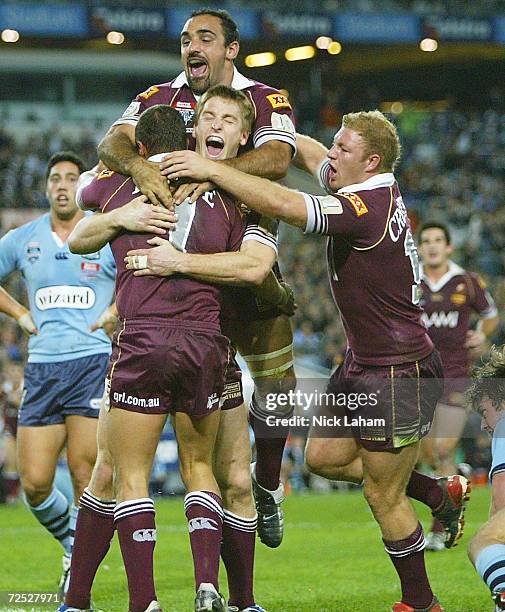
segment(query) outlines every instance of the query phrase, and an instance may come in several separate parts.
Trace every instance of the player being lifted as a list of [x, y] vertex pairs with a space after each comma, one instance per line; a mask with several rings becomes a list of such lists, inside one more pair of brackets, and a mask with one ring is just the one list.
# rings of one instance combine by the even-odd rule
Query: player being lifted
[[[250, 454], [247, 427], [241, 397], [239, 380], [233, 372], [232, 382], [226, 384], [215, 451], [214, 472], [222, 494], [224, 507], [222, 556], [227, 569], [230, 592], [230, 610], [262, 611], [261, 607], [254, 603], [252, 583], [256, 518], [252, 505], [249, 471]], [[88, 499], [83, 500], [87, 508], [78, 524], [74, 560], [84, 560], [78, 567], [73, 563], [70, 590], [65, 604], [81, 608], [89, 605], [91, 583], [98, 564], [105, 554], [112, 535], [112, 522], [100, 517], [98, 511], [105, 498], [110, 498], [110, 484], [104, 487], [101, 481], [108, 464], [107, 443], [99, 443], [99, 459], [88, 492]], [[247, 138], [253, 110], [246, 96], [229, 88], [219, 86], [208, 91], [199, 103], [198, 112], [197, 140], [202, 153], [217, 155], [214, 144], [216, 136], [221, 140], [220, 156], [235, 155], [239, 143]], [[251, 214], [239, 253], [235, 253], [235, 268], [242, 273], [241, 282], [258, 283], [264, 278], [275, 261], [276, 239], [253, 220]], [[139, 211], [141, 207], [135, 200], [124, 206], [90, 219], [78, 227], [71, 240], [72, 248], [85, 249], [94, 248], [104, 240], [114, 238], [119, 232], [118, 226], [126, 211]], [[169, 238], [181, 248], [188, 230], [202, 234], [202, 241], [208, 232], [209, 222], [195, 214], [201, 207], [213, 209], [217, 193], [211, 192], [199, 199], [197, 205], [186, 203], [178, 208], [178, 225]], [[84, 533], [96, 533], [99, 524], [104, 531], [103, 546], [89, 546]], [[153, 142], [153, 136], [145, 130], [144, 117], [137, 126], [137, 141]], [[111, 192], [115, 185], [106, 185], [111, 178], [120, 179], [113, 173], [107, 172], [94, 182]], [[142, 231], [154, 230], [159, 220], [153, 218]], [[94, 196], [90, 198], [86, 188], [83, 193], [91, 203], [95, 202]], [[225, 254], [210, 256], [219, 262]], [[133, 261], [138, 269], [141, 260], [137, 258]], [[279, 294], [284, 294], [284, 288], [278, 287]], [[87, 525], [82, 524], [85, 516], [88, 520]], [[156, 132], [162, 132], [156, 122]], [[142, 245], [148, 238], [144, 235]]]
[[75, 195], [79, 174], [85, 170], [82, 160], [72, 152], [64, 151], [53, 154], [48, 163], [46, 177], [46, 193], [51, 210], [37, 219], [7, 233], [0, 241], [0, 276], [4, 277], [16, 269], [22, 272], [28, 291], [29, 311], [4, 290], [0, 289], [0, 311], [14, 317], [25, 331], [29, 333], [28, 358], [24, 374], [24, 395], [19, 409], [17, 439], [18, 467], [27, 505], [36, 518], [61, 544], [64, 550], [61, 589], [65, 589], [70, 561], [77, 510], [76, 504], [69, 507], [66, 497], [53, 484], [57, 461], [65, 443], [76, 503], [89, 480], [96, 457], [96, 434], [100, 400], [110, 352], [110, 341], [103, 329], [92, 330], [112, 302], [114, 288], [115, 266], [111, 251], [107, 246], [87, 256], [74, 255], [68, 250], [67, 237], [85, 214], [76, 206]]
[[492, 436], [492, 462], [489, 474], [492, 490], [492, 500], [489, 519], [479, 530], [469, 544], [468, 549], [469, 558], [479, 574], [490, 589], [498, 612], [505, 609], [505, 398], [505, 347], [498, 349], [493, 347], [485, 364], [477, 368], [474, 373], [474, 378], [467, 393], [467, 398], [471, 407], [482, 414], [483, 426]]
[[[276, 89], [245, 77], [233, 65], [239, 50], [239, 33], [236, 24], [226, 11], [203, 9], [194, 12], [184, 25], [181, 34], [181, 58], [184, 70], [176, 79], [167, 83], [153, 85], [134, 99], [121, 118], [115, 122], [99, 146], [99, 156], [108, 168], [132, 177], [142, 193], [153, 203], [163, 202], [168, 207], [172, 202], [165, 178], [159, 174], [159, 166], [140, 157], [135, 147], [134, 128], [142, 111], [155, 104], [167, 104], [177, 109], [185, 120], [190, 149], [195, 147], [192, 129], [198, 97], [214, 85], [225, 85], [244, 92], [253, 103], [255, 114], [251, 136], [238, 157], [220, 162], [252, 174], [277, 179], [285, 175], [296, 147], [293, 111], [287, 98]], [[258, 533], [265, 544], [274, 548], [280, 544], [283, 536], [283, 517], [280, 505], [285, 497], [280, 477], [281, 462], [288, 430], [279, 427], [274, 435], [265, 433], [265, 421], [268, 415], [290, 416], [293, 407], [279, 404], [275, 411], [266, 411], [265, 394], [293, 389], [296, 382], [293, 368], [292, 331], [288, 318], [278, 309], [253, 296], [241, 292], [238, 299], [249, 303], [248, 325], [238, 322], [227, 331], [247, 363], [255, 383], [255, 392], [250, 408], [250, 422], [255, 432], [256, 464], [253, 473], [253, 485], [258, 515]], [[214, 187], [207, 181], [182, 184], [173, 197], [178, 204], [190, 195], [192, 201]]]
[[[479, 276], [464, 270], [450, 259], [453, 250], [449, 230], [444, 225], [436, 223], [425, 223], [419, 231], [419, 251], [422, 261], [421, 287], [422, 293], [420, 304], [424, 310], [422, 319], [435, 346], [440, 354], [444, 370], [444, 393], [437, 406], [433, 425], [429, 436], [423, 439], [421, 450], [422, 460], [430, 465], [435, 473], [443, 477], [456, 478], [449, 475], [456, 473], [455, 456], [456, 448], [466, 422], [464, 393], [468, 385], [470, 361], [473, 356], [480, 356], [488, 337], [492, 334], [498, 323], [497, 311], [493, 300]], [[443, 550], [446, 545], [447, 534], [440, 522], [434, 518], [431, 530], [426, 539], [428, 550], [437, 551]], [[476, 329], [471, 329], [472, 314], [479, 317]]]
[[370, 403], [365, 412], [366, 416], [381, 417], [385, 425], [371, 431], [366, 428], [353, 428], [351, 438], [310, 438], [307, 447], [307, 461], [311, 469], [324, 475], [331, 469], [344, 469], [346, 478], [363, 479], [365, 496], [380, 527], [385, 545], [401, 580], [402, 600], [394, 605], [394, 612], [439, 611], [443, 610], [430, 588], [424, 562], [424, 538], [422, 528], [406, 495], [414, 496], [433, 506], [458, 535], [465, 490], [454, 491], [421, 474], [412, 475], [421, 438], [428, 433], [436, 404], [442, 390], [442, 365], [420, 319], [422, 310], [416, 305], [418, 277], [417, 255], [406, 211], [393, 172], [401, 151], [395, 127], [378, 111], [347, 114], [330, 150], [310, 139], [308, 150], [302, 152], [299, 162], [312, 172], [323, 171], [333, 195], [320, 197], [294, 192], [268, 181], [201, 158], [191, 151], [175, 152], [167, 156], [168, 179], [190, 178], [211, 181], [239, 199], [252, 209], [304, 229], [306, 233], [321, 233], [329, 236], [327, 253], [332, 293], [341, 313], [349, 347], [344, 364], [333, 376], [327, 389], [331, 394], [382, 391], [375, 407]]

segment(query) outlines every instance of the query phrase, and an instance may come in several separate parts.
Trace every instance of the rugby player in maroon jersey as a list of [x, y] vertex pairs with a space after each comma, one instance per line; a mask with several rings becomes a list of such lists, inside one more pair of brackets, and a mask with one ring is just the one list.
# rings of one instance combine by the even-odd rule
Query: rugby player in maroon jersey
[[378, 111], [347, 114], [330, 150], [308, 138], [308, 149], [300, 152], [299, 163], [315, 174], [327, 160], [326, 174], [332, 195], [320, 197], [292, 191], [269, 181], [199, 157], [191, 151], [169, 153], [165, 162], [170, 180], [185, 178], [211, 181], [239, 199], [252, 209], [301, 228], [307, 233], [319, 233], [329, 235], [327, 253], [331, 290], [342, 317], [349, 347], [344, 364], [331, 378], [328, 393], [350, 395], [358, 391], [371, 399], [373, 391], [378, 399], [357, 411], [345, 410], [342, 420], [350, 419], [351, 436], [342, 437], [346, 429], [341, 428], [333, 439], [326, 427], [326, 438], [310, 437], [306, 452], [308, 466], [317, 473], [337, 472], [341, 467], [345, 477], [364, 482], [365, 497], [381, 529], [384, 543], [401, 581], [402, 601], [393, 605], [394, 612], [431, 611], [441, 612], [442, 608], [431, 590], [425, 568], [423, 530], [406, 495], [421, 498], [458, 532], [464, 503], [466, 480], [458, 481], [454, 487], [444, 486], [434, 479], [412, 472], [418, 454], [420, 439], [428, 433], [437, 401], [442, 393], [442, 368], [440, 359], [421, 321], [421, 310], [417, 304], [419, 277], [418, 260], [406, 210], [393, 173], [400, 154], [400, 143], [394, 126]]
[[[249, 470], [250, 453], [246, 421], [242, 404], [240, 383], [234, 377], [225, 390], [223, 408], [215, 449], [214, 472], [223, 496], [224, 508], [222, 556], [227, 569], [230, 592], [230, 609], [243, 610], [263, 610], [254, 601], [252, 586], [254, 551], [255, 514], [252, 504]], [[94, 204], [110, 200], [105, 209], [105, 214], [92, 217], [72, 236], [71, 247], [80, 251], [95, 249], [97, 244], [116, 236], [121, 229], [165, 233], [169, 216], [166, 210], [158, 219], [148, 204], [133, 202], [120, 206], [123, 201], [132, 200], [133, 182], [128, 178], [106, 170], [79, 194], [84, 203]], [[208, 154], [215, 153], [210, 132], [217, 133], [223, 146], [219, 148], [221, 155], [235, 155], [239, 142], [245, 141], [252, 116], [252, 108], [247, 98], [240, 92], [221, 87], [209, 93], [209, 104], [219, 102], [215, 109], [217, 115], [211, 123], [202, 121], [208, 127], [201, 135], [202, 148]], [[188, 236], [185, 248], [194, 252], [196, 237], [207, 235], [205, 244], [210, 247], [212, 234], [217, 231], [216, 222], [206, 218], [213, 212], [220, 196], [215, 191], [204, 194], [195, 205], [179, 206], [179, 222], [177, 230], [170, 235], [175, 244], [182, 236]], [[154, 315], [161, 319], [166, 303], [156, 310], [153, 304], [142, 305], [147, 292], [131, 291], [124, 277], [125, 270], [122, 261], [127, 249], [146, 243], [147, 235], [124, 233], [111, 243], [115, 256], [121, 259], [117, 282], [124, 286], [117, 298], [119, 314], [125, 318], [124, 306], [147, 319]], [[275, 261], [276, 238], [263, 230], [261, 224], [249, 218], [243, 241], [246, 246], [249, 239], [255, 243], [253, 264], [248, 270], [249, 283], [258, 283], [264, 277]], [[102, 439], [99, 452], [100, 459], [87, 492], [87, 499], [81, 500], [89, 512], [84, 513], [96, 533], [97, 513], [104, 499], [111, 499], [108, 443]], [[87, 604], [95, 570], [106, 552], [112, 533], [112, 524], [109, 520], [109, 529], [104, 531], [102, 552], [94, 550], [94, 565], [88, 562], [89, 571], [83, 571], [78, 567], [72, 569], [70, 591], [65, 603], [83, 606]], [[77, 559], [81, 559], [79, 542], [85, 543], [88, 560], [90, 545], [77, 526]], [[147, 294], [153, 296], [160, 291], [150, 278], [152, 286]], [[202, 303], [195, 293], [194, 307], [200, 315], [197, 305]], [[188, 208], [193, 210], [193, 217], [187, 215]], [[108, 419], [102, 431], [109, 429]]]
[[[495, 304], [482, 279], [476, 274], [463, 269], [450, 259], [453, 249], [448, 228], [441, 223], [427, 222], [419, 229], [419, 251], [423, 265], [421, 272], [421, 305], [424, 311], [422, 318], [430, 337], [440, 354], [444, 370], [445, 387], [443, 396], [437, 405], [434, 422], [429, 436], [422, 440], [420, 460], [429, 465], [439, 476], [449, 476], [459, 469], [455, 463], [455, 451], [463, 431], [467, 416], [465, 406], [464, 394], [468, 386], [472, 358], [481, 356], [488, 338], [494, 331], [499, 321]], [[444, 550], [446, 535], [442, 526], [435, 518], [427, 538], [427, 550], [438, 551]], [[461, 465], [463, 476], [469, 476], [467, 465]], [[472, 324], [474, 315], [479, 318], [474, 330]]]
[[[159, 166], [139, 156], [135, 146], [134, 128], [142, 111], [155, 104], [170, 104], [184, 117], [190, 149], [195, 146], [192, 130], [198, 97], [212, 86], [221, 84], [243, 91], [250, 99], [256, 112], [250, 138], [240, 150], [240, 155], [232, 159], [220, 159], [220, 162], [259, 176], [278, 180], [285, 175], [296, 147], [296, 140], [293, 111], [287, 98], [279, 90], [241, 75], [233, 64], [239, 50], [239, 33], [236, 24], [226, 11], [202, 9], [193, 12], [181, 31], [181, 58], [184, 71], [170, 82], [154, 85], [138, 95], [114, 124], [99, 145], [99, 156], [108, 168], [132, 177], [142, 193], [153, 203], [162, 202], [169, 207], [172, 201], [164, 177], [159, 174]], [[275, 436], [265, 434], [265, 421], [273, 413], [265, 408], [265, 398], [267, 394], [294, 389], [296, 382], [293, 366], [292, 331], [289, 320], [280, 309], [273, 307], [244, 290], [235, 294], [235, 300], [247, 302], [247, 327], [241, 317], [227, 331], [245, 359], [255, 382], [255, 392], [250, 408], [250, 421], [255, 433], [256, 449], [256, 462], [253, 468], [253, 487], [258, 515], [258, 531], [261, 541], [271, 547], [279, 546], [283, 536], [283, 513], [280, 505], [284, 498], [284, 490], [279, 476], [288, 429], [279, 427]], [[182, 184], [173, 196], [178, 204], [189, 195], [192, 201], [214, 187], [206, 181]], [[278, 405], [273, 414], [282, 417], [291, 416], [292, 405]], [[276, 264], [276, 273], [281, 277]]]

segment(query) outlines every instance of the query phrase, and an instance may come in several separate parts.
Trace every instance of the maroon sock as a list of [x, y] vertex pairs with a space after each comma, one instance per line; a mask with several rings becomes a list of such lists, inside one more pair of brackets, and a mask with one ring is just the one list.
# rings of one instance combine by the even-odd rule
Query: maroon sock
[[253, 582], [254, 559], [257, 518], [251, 519], [241, 517], [224, 509], [223, 538], [221, 549], [221, 555], [227, 571], [229, 594], [229, 606], [235, 606], [241, 609], [254, 605]]
[[436, 518], [434, 518], [432, 522], [431, 529], [432, 532], [437, 533], [444, 533], [445, 531], [444, 527], [440, 521]]
[[195, 573], [195, 585], [197, 591], [201, 583], [212, 583], [219, 592], [218, 573], [222, 534], [223, 514], [221, 499], [217, 494], [205, 491], [192, 491], [185, 496], [184, 501], [185, 513], [187, 518]]
[[430, 477], [419, 472], [413, 471], [407, 486], [406, 492], [407, 496], [422, 502], [433, 510], [436, 510], [441, 504], [443, 500], [443, 491], [436, 478]]
[[157, 599], [154, 585], [153, 556], [156, 538], [154, 502], [149, 498], [124, 501], [116, 506], [114, 512], [114, 518], [128, 581], [129, 595], [129, 612], [144, 612], [152, 601]]
[[396, 541], [391, 541], [383, 540], [386, 549], [391, 559], [400, 578], [403, 602], [415, 608], [425, 608], [429, 606], [433, 599], [433, 594], [427, 576], [424, 559], [424, 554], [425, 540], [421, 524], [420, 522], [413, 533], [405, 539]]
[[286, 442], [289, 432], [289, 427], [277, 426], [274, 428], [267, 424], [266, 418], [273, 414], [263, 410], [258, 404], [253, 396], [250, 406], [249, 420], [255, 435], [256, 459], [255, 477], [258, 484], [262, 487], [270, 491], [276, 490], [280, 483], [280, 474], [283, 455]]
[[65, 604], [80, 609], [86, 609], [90, 607], [91, 589], [96, 572], [101, 562], [109, 549], [114, 532], [114, 513], [115, 501], [103, 501], [94, 496], [91, 492], [85, 490], [80, 499], [80, 507], [77, 519], [72, 556], [69, 589], [65, 597]]
[[18, 495], [20, 483], [18, 474], [15, 472], [4, 472], [3, 476], [4, 484], [6, 499], [8, 501], [15, 501]]

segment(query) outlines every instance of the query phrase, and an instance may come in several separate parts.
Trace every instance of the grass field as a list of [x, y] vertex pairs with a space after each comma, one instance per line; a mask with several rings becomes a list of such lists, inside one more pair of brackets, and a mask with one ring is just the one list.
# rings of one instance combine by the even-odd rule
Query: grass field
[[[285, 503], [287, 525], [284, 542], [278, 550], [266, 549], [258, 540], [255, 591], [258, 602], [271, 612], [386, 612], [399, 597], [399, 581], [382, 546], [379, 531], [359, 492], [290, 496]], [[0, 591], [53, 591], [60, 572], [60, 547], [38, 524], [23, 505], [0, 508]], [[487, 516], [489, 493], [487, 488], [474, 491], [467, 513], [467, 529], [462, 544], [453, 550], [440, 553], [427, 553], [428, 570], [434, 589], [447, 612], [490, 612], [493, 607], [487, 590], [467, 560], [465, 543]], [[193, 609], [193, 582], [191, 557], [181, 499], [159, 501], [157, 505], [158, 542], [156, 548], [156, 577], [158, 598], [166, 612], [188, 612]], [[118, 546], [116, 541], [97, 574], [93, 595], [96, 608], [110, 612], [127, 610], [127, 588]], [[426, 526], [429, 513], [422, 507], [418, 508]], [[222, 568], [222, 587], [225, 583], [225, 574]]]

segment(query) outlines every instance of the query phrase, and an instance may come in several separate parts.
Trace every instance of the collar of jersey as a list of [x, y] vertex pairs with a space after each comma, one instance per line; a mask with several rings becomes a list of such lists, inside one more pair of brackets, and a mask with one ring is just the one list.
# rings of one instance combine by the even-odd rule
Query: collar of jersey
[[361, 183], [346, 186], [338, 190], [337, 193], [345, 193], [361, 191], [370, 190], [383, 187], [390, 187], [394, 184], [395, 180], [393, 173], [380, 173]]
[[464, 270], [457, 264], [451, 260], [449, 260], [448, 265], [449, 266], [448, 270], [438, 281], [434, 283], [429, 280], [425, 274], [421, 263], [420, 270], [421, 276], [432, 292], [436, 292], [440, 291], [445, 284], [455, 276], [463, 274]]
[[[254, 85], [254, 81], [250, 80], [240, 73], [234, 65], [233, 79], [232, 80], [231, 87], [236, 90], [241, 90], [246, 89]], [[177, 88], [185, 86], [189, 87], [186, 76], [184, 71], [179, 74], [173, 82], [172, 87]], [[198, 101], [199, 96], [194, 95]]]

